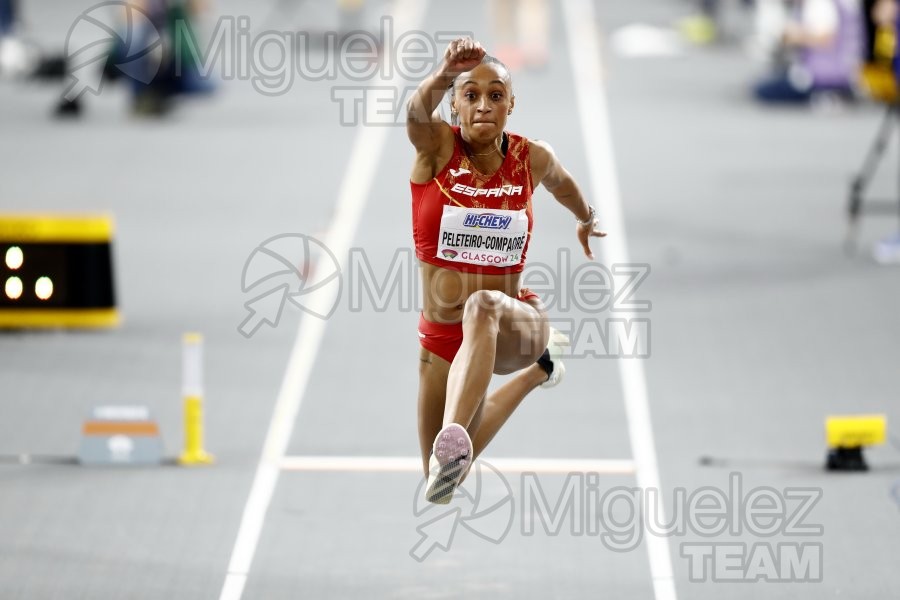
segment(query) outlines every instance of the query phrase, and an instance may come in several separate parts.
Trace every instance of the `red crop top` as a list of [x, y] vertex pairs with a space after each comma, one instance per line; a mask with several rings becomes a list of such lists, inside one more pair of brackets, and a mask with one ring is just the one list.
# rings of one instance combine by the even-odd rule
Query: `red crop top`
[[452, 158], [436, 177], [424, 184], [411, 183], [413, 223], [413, 234], [418, 260], [441, 267], [469, 273], [500, 274], [521, 272], [524, 266], [533, 223], [531, 199], [532, 193], [531, 169], [528, 139], [509, 133], [507, 151], [500, 168], [491, 177], [479, 173], [464, 153], [459, 128], [454, 126], [455, 143]]

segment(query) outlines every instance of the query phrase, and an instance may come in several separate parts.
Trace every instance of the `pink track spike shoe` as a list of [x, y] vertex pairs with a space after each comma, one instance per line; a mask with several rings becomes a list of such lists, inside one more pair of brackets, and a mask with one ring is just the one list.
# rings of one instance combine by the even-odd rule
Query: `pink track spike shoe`
[[473, 448], [471, 440], [465, 428], [458, 424], [452, 423], [444, 427], [438, 434], [435, 439], [429, 464], [429, 474], [425, 493], [425, 497], [428, 502], [439, 504], [448, 504], [452, 498], [455, 491], [472, 462]]

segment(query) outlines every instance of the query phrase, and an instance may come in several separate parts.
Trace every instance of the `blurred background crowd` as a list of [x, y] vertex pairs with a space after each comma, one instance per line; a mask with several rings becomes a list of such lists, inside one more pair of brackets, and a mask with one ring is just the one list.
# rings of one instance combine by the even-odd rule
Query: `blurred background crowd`
[[[865, 97], [884, 102], [896, 102], [895, 68], [896, 62], [897, 1], [893, 0], [740, 0], [751, 33], [743, 40], [748, 56], [766, 65], [769, 72], [752, 86], [752, 94], [761, 102], [786, 102], [828, 106]], [[700, 0], [696, 14], [685, 18], [679, 25], [684, 37], [696, 45], [713, 44], [729, 37], [728, 24], [723, 23], [723, 0]]]
[[[851, 227], [859, 215], [865, 190], [883, 154], [897, 116], [898, 96], [897, 79], [900, 69], [897, 48], [897, 38], [900, 22], [897, 0], [736, 0], [732, 3], [741, 7], [736, 13], [727, 0], [698, 0], [695, 12], [677, 23], [680, 33], [689, 43], [713, 48], [731, 43], [740, 44], [749, 60], [758, 62], [760, 75], [746, 87], [749, 95], [762, 105], [793, 105], [821, 112], [847, 110], [859, 103], [873, 103], [886, 105], [886, 118], [861, 170], [851, 185], [850, 215]], [[895, 233], [878, 242], [873, 249], [873, 257], [880, 264], [900, 264], [900, 234]]]
[[[866, 97], [885, 102], [895, 102], [896, 33], [898, 22], [897, 0], [696, 0], [695, 4], [682, 0], [687, 15], [676, 26], [685, 40], [692, 44], [714, 46], [738, 41], [744, 45], [748, 57], [767, 66], [767, 74], [747, 88], [761, 102], [787, 102], [829, 106]], [[193, 24], [211, 12], [207, 0], [131, 0], [127, 3], [141, 11], [162, 37], [162, 67], [149, 84], [115, 68], [125, 48], [119, 42], [108, 45], [104, 75], [110, 79], [124, 78], [133, 88], [135, 111], [144, 114], [163, 114], [168, 107], [165, 100], [184, 94], [211, 93], [214, 83], [199, 76], [196, 64], [178, 64], [171, 42], [179, 26], [193, 36]], [[486, 4], [488, 17], [493, 24], [497, 43], [494, 53], [514, 72], [524, 68], [541, 68], [547, 61], [548, 9], [546, 0], [494, 0]], [[29, 38], [27, 5], [19, 0], [0, 0], [0, 74], [6, 78], [51, 77], [64, 78], [69, 68], [62, 39], [57, 48], [38, 48]], [[364, 0], [342, 0], [336, 3], [341, 15], [341, 27], [346, 33], [363, 27]], [[77, 105], [63, 104], [57, 114], [72, 115], [80, 113]], [[729, 4], [740, 7], [738, 23]], [[121, 18], [123, 30], [128, 17], [123, 13]]]

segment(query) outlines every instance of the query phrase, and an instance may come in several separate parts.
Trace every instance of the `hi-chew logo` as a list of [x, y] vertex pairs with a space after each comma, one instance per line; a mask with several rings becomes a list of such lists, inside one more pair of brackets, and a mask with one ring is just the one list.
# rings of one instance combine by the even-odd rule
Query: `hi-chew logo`
[[488, 213], [468, 213], [465, 217], [463, 225], [465, 227], [493, 229], [507, 229], [511, 223], [513, 217], [499, 215]]

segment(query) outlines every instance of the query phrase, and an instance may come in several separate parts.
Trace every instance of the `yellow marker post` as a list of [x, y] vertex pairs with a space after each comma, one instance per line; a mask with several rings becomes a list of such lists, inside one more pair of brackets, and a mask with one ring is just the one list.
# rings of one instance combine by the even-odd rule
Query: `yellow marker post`
[[186, 466], [203, 465], [214, 463], [214, 456], [208, 453], [204, 448], [203, 380], [202, 375], [202, 360], [203, 340], [202, 335], [195, 333], [188, 333], [183, 336], [183, 388], [185, 445], [184, 450], [179, 458], [179, 463]]
[[869, 470], [862, 453], [862, 447], [884, 444], [887, 434], [886, 415], [843, 415], [827, 417], [825, 422], [826, 438], [829, 449], [826, 466], [826, 470], [851, 471], [862, 471]]

